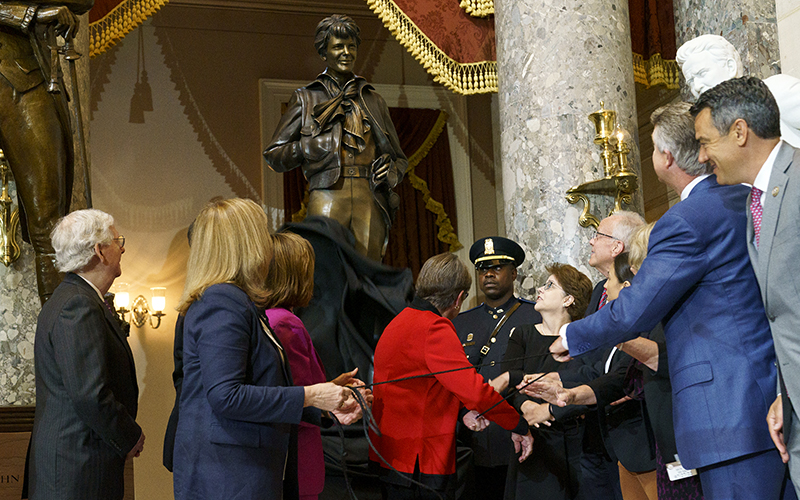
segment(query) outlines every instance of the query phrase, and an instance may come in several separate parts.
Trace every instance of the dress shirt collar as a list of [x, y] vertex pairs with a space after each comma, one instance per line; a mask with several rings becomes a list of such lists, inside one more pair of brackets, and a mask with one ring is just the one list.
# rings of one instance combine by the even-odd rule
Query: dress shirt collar
[[761, 199], [759, 201], [763, 207], [763, 203], [765, 194], [769, 187], [769, 180], [778, 152], [783, 141], [779, 141], [777, 145], [773, 149], [765, 162], [759, 171], [754, 181], [753, 186], [762, 191]]
[[95, 291], [102, 301], [104, 301], [104, 298], [102, 294], [98, 288], [90, 281], [81, 275], [76, 273], [77, 277], [78, 276], [91, 286]]
[[694, 187], [709, 176], [711, 174], [705, 174], [697, 177], [690, 182], [682, 191], [680, 196], [682, 201], [686, 199], [690, 194]]

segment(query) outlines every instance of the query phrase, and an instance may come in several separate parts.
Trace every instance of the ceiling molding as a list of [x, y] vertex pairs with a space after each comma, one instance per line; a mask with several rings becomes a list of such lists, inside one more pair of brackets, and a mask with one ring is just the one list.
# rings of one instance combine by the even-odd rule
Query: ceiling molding
[[167, 6], [173, 6], [220, 9], [225, 10], [242, 10], [275, 13], [327, 15], [333, 12], [345, 12], [352, 17], [374, 17], [375, 15], [363, 1], [346, 3], [341, 1], [311, 0], [170, 0]]

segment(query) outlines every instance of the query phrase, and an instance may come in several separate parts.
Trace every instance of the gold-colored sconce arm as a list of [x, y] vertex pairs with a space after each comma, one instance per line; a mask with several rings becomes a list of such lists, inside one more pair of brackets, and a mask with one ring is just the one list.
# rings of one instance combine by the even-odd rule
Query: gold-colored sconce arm
[[594, 123], [596, 130], [594, 141], [600, 148], [604, 174], [603, 178], [587, 182], [570, 188], [566, 193], [566, 198], [571, 205], [582, 201], [584, 205], [578, 223], [583, 227], [598, 227], [600, 219], [591, 213], [589, 194], [610, 196], [614, 197], [614, 207], [609, 214], [622, 210], [622, 204], [633, 205], [633, 193], [638, 189], [638, 176], [628, 168], [627, 156], [630, 151], [631, 136], [615, 124], [617, 114], [613, 111], [604, 109], [604, 104], [601, 100], [601, 109], [589, 115], [589, 119]]
[[[166, 314], [160, 311], [150, 311], [147, 301], [141, 294], [133, 300], [131, 311], [132, 315], [131, 319], [135, 326], [141, 328], [149, 318], [150, 325], [153, 329], [157, 329], [160, 325], [161, 321], [161, 317], [165, 316]], [[154, 325], [153, 321], [153, 316], [158, 320]]]
[[13, 202], [8, 192], [9, 188], [9, 181], [10, 169], [8, 165], [2, 149], [0, 149], [0, 177], [2, 177], [2, 192], [0, 192], [0, 234], [0, 254], [3, 264], [7, 267], [18, 259], [21, 253], [20, 248], [17, 242], [17, 232], [19, 228], [19, 214], [18, 210], [13, 208]]

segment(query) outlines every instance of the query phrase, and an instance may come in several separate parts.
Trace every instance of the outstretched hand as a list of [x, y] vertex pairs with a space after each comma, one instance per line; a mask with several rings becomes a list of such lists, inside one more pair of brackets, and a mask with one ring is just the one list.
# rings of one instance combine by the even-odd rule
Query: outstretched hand
[[532, 397], [538, 398], [548, 402], [548, 403], [562, 407], [575, 403], [575, 394], [569, 389], [564, 388], [561, 382], [548, 378], [543, 378], [538, 381], [531, 384], [524, 388], [521, 388], [520, 392]]
[[552, 356], [555, 360], [560, 362], [564, 362], [568, 361], [572, 359], [568, 351], [564, 346], [561, 338], [559, 336], [551, 345], [549, 349]]

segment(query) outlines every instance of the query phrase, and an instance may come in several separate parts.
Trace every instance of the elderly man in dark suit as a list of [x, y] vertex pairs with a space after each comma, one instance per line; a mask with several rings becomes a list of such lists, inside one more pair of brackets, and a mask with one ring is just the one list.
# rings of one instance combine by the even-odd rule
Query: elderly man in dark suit
[[782, 392], [771, 405], [767, 419], [771, 436], [784, 462], [788, 462], [796, 492], [800, 497], [800, 424], [791, 399], [800, 394], [800, 280], [796, 271], [800, 257], [800, 234], [797, 229], [800, 218], [800, 151], [781, 140], [780, 113], [774, 97], [763, 81], [750, 77], [728, 80], [702, 94], [692, 109], [695, 120], [697, 137], [701, 142], [700, 160], [713, 163], [720, 184], [746, 183], [753, 186], [748, 201], [747, 247], [755, 271], [775, 344]]
[[70, 0], [59, 3], [44, 1], [0, 2], [0, 122], [0, 144], [12, 170], [17, 187], [26, 241], [30, 241], [35, 253], [38, 289], [42, 304], [47, 300], [61, 280], [52, 260], [53, 249], [49, 235], [57, 220], [68, 212], [72, 185], [72, 142], [66, 109], [47, 90], [47, 77], [50, 73], [49, 55], [33, 34], [38, 26], [45, 26], [61, 36], [70, 37], [79, 29], [77, 15], [87, 12], [93, 6], [93, 0]]
[[121, 273], [120, 262], [125, 240], [114, 227], [114, 219], [103, 211], [89, 209], [73, 212], [59, 221], [53, 231], [52, 241], [59, 270], [68, 274], [44, 306], [38, 320], [35, 344], [35, 367], [37, 402], [30, 454], [30, 500], [115, 500], [123, 498], [125, 460], [139, 455], [143, 448], [144, 434], [136, 421], [138, 390], [132, 353], [118, 320], [103, 301], [103, 296]]

